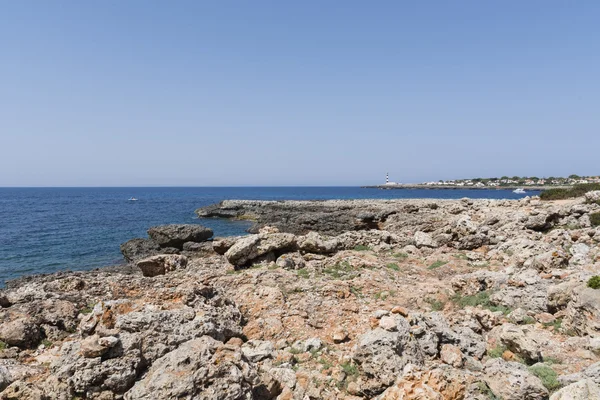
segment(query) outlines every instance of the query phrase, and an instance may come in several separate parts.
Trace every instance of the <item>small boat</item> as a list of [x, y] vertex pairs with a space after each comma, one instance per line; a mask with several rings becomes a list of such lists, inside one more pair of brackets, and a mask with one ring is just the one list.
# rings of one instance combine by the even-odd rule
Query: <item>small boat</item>
[[129, 199], [127, 200], [129, 201], [136, 201], [139, 199], [132, 197]]
[[523, 194], [527, 192], [522, 188], [518, 188], [514, 190], [513, 193], [519, 194]]

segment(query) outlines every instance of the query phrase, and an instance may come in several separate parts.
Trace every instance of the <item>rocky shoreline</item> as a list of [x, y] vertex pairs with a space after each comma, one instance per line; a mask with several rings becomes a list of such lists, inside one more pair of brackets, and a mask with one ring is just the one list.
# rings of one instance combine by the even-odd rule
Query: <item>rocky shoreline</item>
[[595, 226], [600, 194], [592, 192], [579, 199], [545, 202], [533, 197], [520, 200], [435, 200], [227, 201], [197, 210], [198, 217], [254, 220], [251, 236], [214, 238], [211, 230], [198, 225], [171, 225], [149, 228], [148, 238], [133, 239], [120, 247], [129, 266], [26, 278], [9, 283], [0, 293], [0, 399], [277, 399], [281, 400], [330, 399], [527, 399], [578, 400], [600, 398], [600, 290], [586, 285], [590, 278], [600, 274], [600, 227]]

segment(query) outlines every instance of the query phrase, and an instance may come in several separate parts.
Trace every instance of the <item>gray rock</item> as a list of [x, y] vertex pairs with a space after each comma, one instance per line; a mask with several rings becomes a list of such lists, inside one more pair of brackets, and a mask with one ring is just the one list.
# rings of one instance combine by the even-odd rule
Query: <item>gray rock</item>
[[210, 229], [200, 225], [188, 224], [174, 224], [151, 227], [148, 231], [148, 236], [162, 247], [172, 247], [182, 249], [185, 242], [202, 242], [207, 240], [213, 236], [213, 231]]
[[0, 324], [0, 340], [9, 345], [24, 348], [31, 348], [36, 346], [42, 338], [40, 330], [37, 324], [33, 321], [26, 317]]
[[591, 191], [586, 193], [585, 196], [586, 201], [591, 202], [600, 202], [600, 190], [594, 190], [596, 191]]
[[241, 236], [232, 236], [230, 237], [225, 237], [215, 238], [212, 242], [213, 249], [216, 253], [220, 255], [224, 255], [236, 242], [242, 238]]
[[600, 332], [600, 290], [590, 288], [584, 285], [581, 285], [573, 290], [572, 295], [572, 301], [569, 302], [566, 310], [566, 314], [563, 320], [563, 326], [567, 329], [571, 329], [579, 335], [599, 336]]
[[188, 261], [186, 256], [173, 254], [167, 255], [162, 255], [156, 255], [140, 260], [136, 262], [137, 267], [141, 270], [144, 276], [148, 277], [152, 277], [165, 274], [172, 271], [185, 268]]
[[296, 236], [286, 233], [276, 233], [274, 234], [260, 234], [244, 237], [236, 242], [225, 254], [228, 261], [235, 266], [243, 266], [263, 255], [270, 253], [283, 253], [287, 251], [294, 250], [296, 246]]
[[585, 379], [569, 385], [555, 392], [550, 398], [550, 400], [600, 400], [600, 387], [590, 379]]
[[213, 244], [209, 242], [185, 242], [182, 247], [184, 251], [191, 252], [208, 254], [213, 253], [214, 255], [214, 251]]
[[267, 358], [271, 358], [274, 350], [274, 346], [270, 341], [254, 340], [250, 340], [243, 344], [241, 349], [242, 353], [249, 361], [254, 362], [258, 362], [263, 360]]
[[338, 238], [327, 238], [323, 236], [316, 232], [309, 232], [306, 236], [302, 236], [298, 237], [297, 241], [299, 250], [303, 252], [309, 253], [322, 254], [328, 254], [336, 252], [340, 249], [340, 244]]
[[121, 244], [120, 249], [125, 259], [129, 262], [133, 262], [146, 257], [160, 253], [160, 246], [155, 241], [150, 239], [136, 238]]
[[235, 350], [218, 350], [221, 343], [207, 336], [186, 342], [156, 361], [141, 380], [137, 381], [133, 387], [124, 395], [124, 400], [144, 400], [185, 398], [203, 400], [221, 399], [226, 400], [251, 399], [254, 385], [258, 384], [259, 379], [255, 369], [243, 360], [239, 349]]
[[424, 232], [419, 231], [414, 234], [415, 246], [418, 248], [426, 247], [433, 248], [439, 247], [436, 241], [428, 234]]
[[515, 362], [507, 362], [501, 359], [495, 358], [490, 360], [485, 364], [484, 371], [484, 380], [492, 391], [496, 397], [506, 400], [521, 400], [525, 399], [532, 400], [547, 400], [549, 396], [549, 392], [544, 386], [540, 379], [528, 371], [527, 367], [522, 364]]
[[[542, 361], [542, 357], [540, 349], [540, 344], [536, 338], [536, 334], [533, 328], [528, 326], [522, 327], [508, 323], [494, 329], [499, 329], [498, 335], [500, 342], [513, 352], [530, 364]], [[492, 331], [491, 336], [495, 335], [495, 331]]]

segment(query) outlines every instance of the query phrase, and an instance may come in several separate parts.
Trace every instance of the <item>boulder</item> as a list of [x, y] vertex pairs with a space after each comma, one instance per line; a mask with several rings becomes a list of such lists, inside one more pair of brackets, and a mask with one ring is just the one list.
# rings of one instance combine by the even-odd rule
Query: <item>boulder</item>
[[525, 399], [532, 400], [546, 400], [549, 396], [549, 392], [544, 386], [541, 380], [530, 372], [525, 365], [515, 362], [507, 362], [499, 358], [495, 358], [488, 361], [484, 367], [484, 380], [492, 391], [495, 396], [507, 400], [521, 400]]
[[456, 346], [449, 344], [443, 344], [440, 353], [440, 357], [441, 361], [445, 363], [454, 367], [458, 368], [462, 367], [464, 360], [463, 354], [460, 349]]
[[241, 267], [247, 264], [251, 261], [269, 253], [285, 253], [283, 252], [294, 250], [296, 246], [296, 236], [288, 233], [276, 233], [274, 234], [257, 234], [244, 237], [236, 242], [225, 254], [228, 261], [235, 266]]
[[212, 242], [213, 249], [216, 253], [220, 255], [224, 255], [236, 242], [242, 238], [241, 236], [232, 236], [230, 237], [223, 237], [215, 238]]
[[213, 244], [209, 242], [187, 242], [182, 245], [183, 251], [198, 253], [201, 253], [206, 255], [210, 254], [214, 254], [214, 251]]
[[190, 224], [173, 224], [169, 225], [165, 225], [152, 227], [148, 230], [148, 236], [162, 247], [172, 247], [182, 249], [185, 242], [204, 242], [213, 236], [213, 231], [210, 229], [200, 225]]
[[306, 253], [325, 254], [329, 254], [338, 251], [340, 245], [339, 241], [335, 238], [328, 238], [323, 236], [316, 232], [309, 232], [307, 235], [298, 237], [297, 241], [299, 250]]
[[276, 261], [276, 265], [281, 268], [290, 270], [301, 269], [305, 267], [305, 263], [304, 259], [300, 254], [296, 252], [297, 253], [289, 253], [281, 255]]
[[589, 335], [593, 337], [600, 335], [600, 290], [590, 288], [584, 285], [575, 288], [571, 294], [572, 299], [568, 304], [563, 322], [563, 326], [567, 329], [571, 329], [579, 335]]
[[419, 231], [414, 234], [415, 246], [418, 248], [427, 247], [434, 248], [438, 247], [438, 245], [434, 239], [428, 234], [424, 232]]
[[217, 399], [230, 400], [254, 398], [253, 393], [253, 386], [259, 386], [259, 377], [254, 367], [246, 362], [242, 356], [239, 348], [232, 349], [207, 336], [202, 337], [185, 342], [176, 349], [168, 353], [154, 362], [141, 380], [137, 381], [133, 387], [125, 393], [124, 400], [184, 399], [185, 398], [202, 400]]
[[172, 271], [185, 268], [188, 262], [187, 257], [182, 255], [170, 254], [162, 254], [153, 256], [137, 261], [136, 265], [141, 270], [143, 275], [147, 277], [152, 277], [165, 274]]
[[140, 259], [153, 255], [160, 253], [160, 247], [156, 241], [149, 239], [137, 238], [128, 241], [120, 245], [120, 250], [124, 257], [128, 262], [134, 262]]
[[0, 340], [11, 346], [16, 346], [22, 348], [31, 348], [36, 346], [42, 338], [40, 330], [37, 324], [29, 318], [25, 317], [9, 322], [3, 322], [0, 326]]
[[542, 357], [540, 349], [540, 344], [537, 340], [535, 330], [529, 326], [521, 327], [510, 323], [506, 323], [495, 329], [489, 336], [496, 336], [495, 330], [498, 330], [498, 337], [501, 343], [514, 353], [521, 357], [527, 362], [531, 364], [537, 362], [542, 361]]
[[550, 400], [585, 400], [600, 399], [600, 387], [590, 379], [585, 379], [569, 385], [555, 392], [550, 398]]
[[597, 190], [588, 192], [585, 194], [585, 198], [587, 202], [593, 202], [595, 203], [600, 202], [600, 190]]

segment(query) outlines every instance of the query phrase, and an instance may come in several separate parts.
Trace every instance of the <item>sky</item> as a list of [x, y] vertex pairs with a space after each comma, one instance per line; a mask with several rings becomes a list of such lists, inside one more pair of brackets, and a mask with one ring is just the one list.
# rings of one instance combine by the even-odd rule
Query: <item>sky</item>
[[600, 2], [544, 0], [510, 1], [214, 1], [18, 1], [0, 3], [0, 186], [195, 186], [362, 185], [383, 183], [387, 171], [392, 181], [409, 182], [476, 177], [600, 175]]

